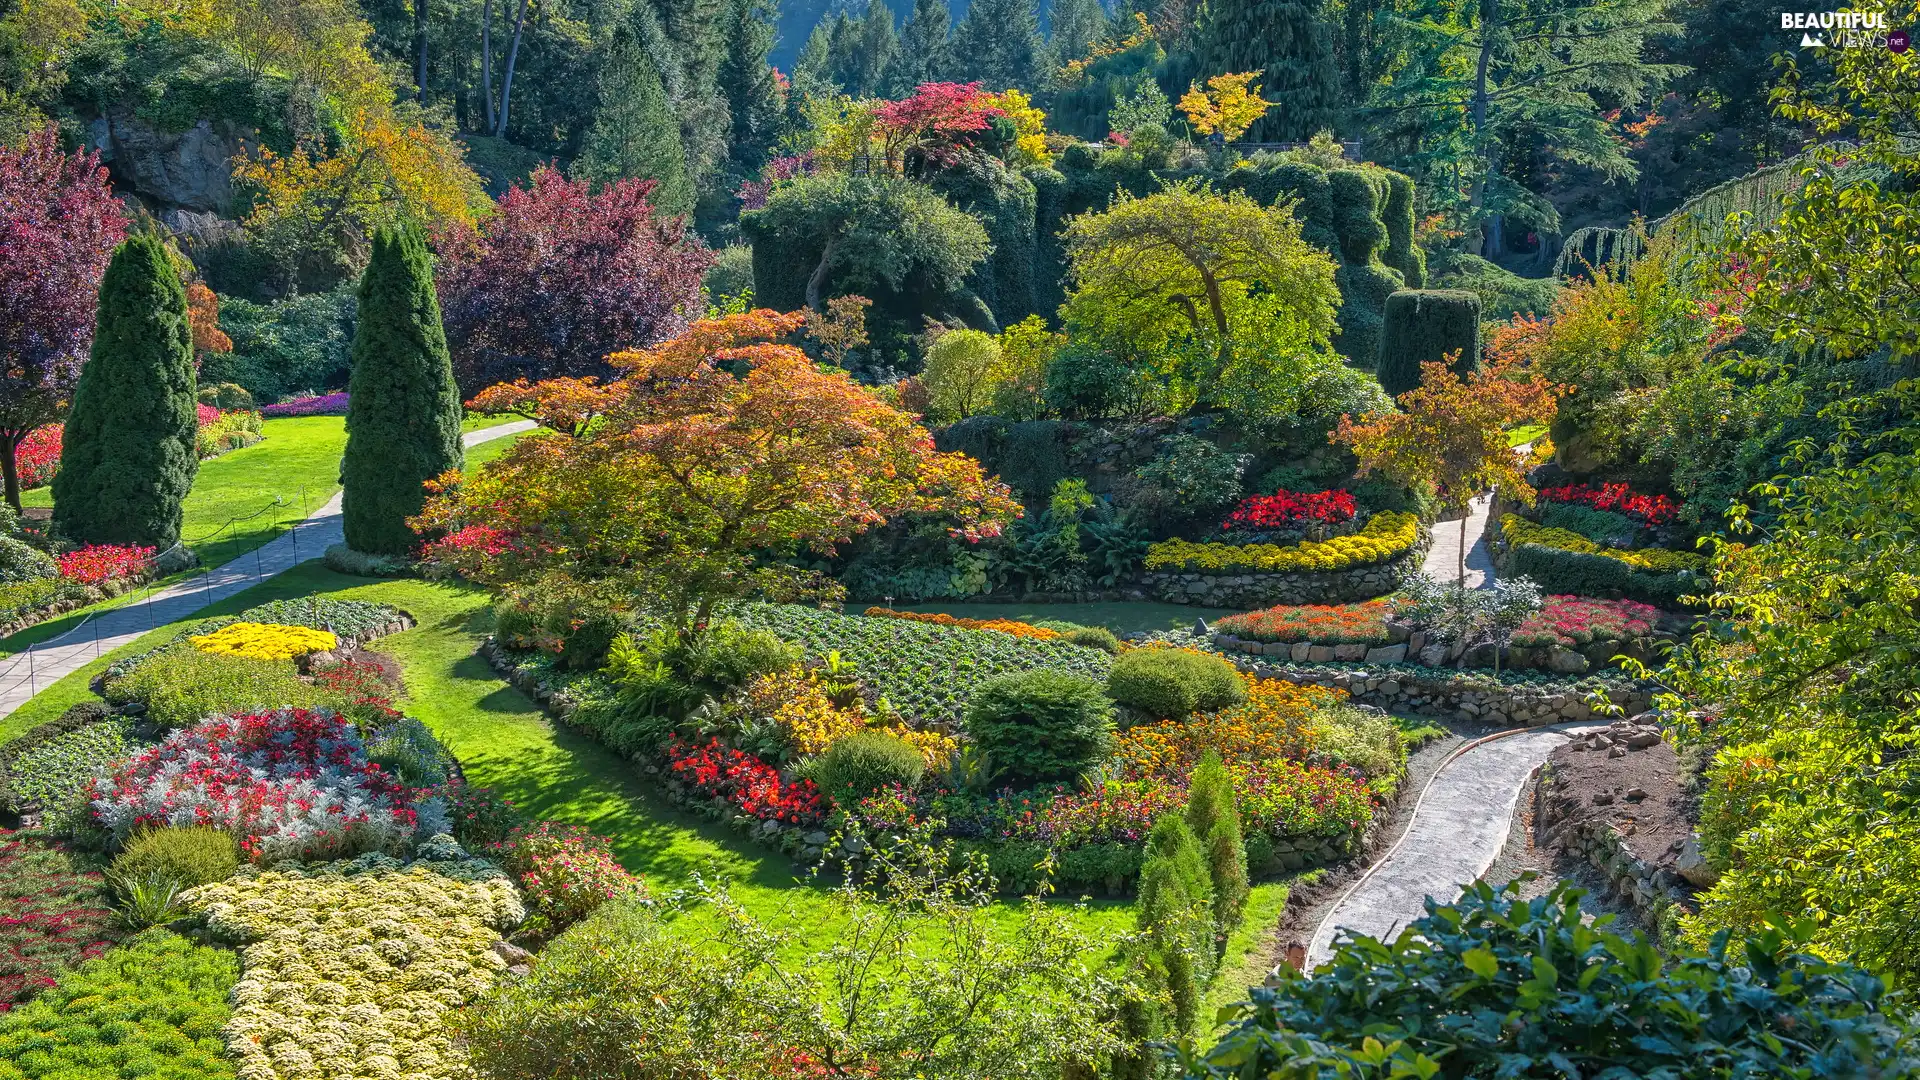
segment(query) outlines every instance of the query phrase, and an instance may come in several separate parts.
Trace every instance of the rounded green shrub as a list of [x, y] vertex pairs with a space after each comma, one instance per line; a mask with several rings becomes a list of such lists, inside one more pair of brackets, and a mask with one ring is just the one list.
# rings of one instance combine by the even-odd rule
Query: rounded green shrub
[[1388, 394], [1396, 397], [1421, 385], [1421, 363], [1451, 360], [1453, 370], [1463, 375], [1479, 368], [1481, 303], [1477, 294], [1461, 290], [1400, 290], [1386, 298], [1379, 347], [1378, 379]]
[[1094, 680], [1062, 672], [1036, 670], [998, 677], [986, 683], [974, 694], [965, 714], [965, 727], [1000, 782], [1019, 784], [1073, 779], [1099, 760], [1109, 748], [1113, 726], [1110, 703]]
[[1099, 649], [1110, 654], [1117, 654], [1119, 650], [1119, 641], [1112, 631], [1104, 627], [1078, 627], [1066, 633], [1066, 640], [1073, 644]]
[[1163, 718], [1181, 718], [1193, 713], [1220, 709], [1245, 701], [1245, 686], [1233, 665], [1218, 657], [1182, 649], [1136, 649], [1118, 657], [1108, 678], [1107, 693], [1113, 700]]
[[112, 864], [113, 876], [130, 881], [141, 882], [156, 878], [171, 882], [184, 889], [226, 880], [238, 873], [240, 861], [236, 840], [229, 833], [206, 826], [149, 828], [134, 834]]
[[251, 410], [257, 407], [253, 395], [245, 388], [233, 382], [223, 382], [212, 385], [204, 386], [198, 391], [197, 398], [201, 404], [209, 405], [222, 410]]
[[836, 742], [810, 762], [807, 772], [809, 778], [844, 805], [893, 784], [910, 790], [918, 785], [924, 774], [924, 760], [916, 748], [897, 736], [883, 732], [869, 731], [849, 736]]
[[47, 554], [14, 537], [0, 535], [0, 584], [13, 584], [52, 578], [58, 573], [54, 560]]

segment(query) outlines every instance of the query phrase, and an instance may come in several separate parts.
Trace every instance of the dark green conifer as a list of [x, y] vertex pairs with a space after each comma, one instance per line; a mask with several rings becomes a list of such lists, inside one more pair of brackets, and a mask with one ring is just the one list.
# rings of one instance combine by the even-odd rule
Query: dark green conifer
[[656, 180], [650, 202], [665, 214], [684, 214], [692, 210], [696, 194], [688, 175], [685, 146], [659, 68], [645, 47], [627, 27], [617, 29], [600, 76], [601, 110], [587, 136], [582, 154], [573, 167], [574, 175], [603, 184], [627, 178]]
[[1190, 776], [1186, 819], [1207, 863], [1212, 890], [1216, 956], [1223, 949], [1226, 938], [1238, 925], [1249, 891], [1246, 854], [1232, 781], [1217, 750], [1209, 750]]
[[900, 32], [899, 41], [887, 78], [887, 94], [895, 99], [907, 97], [920, 85], [943, 78], [950, 65], [948, 40], [951, 27], [950, 11], [945, 0], [915, 0], [915, 6]]
[[1162, 973], [1173, 1005], [1175, 1026], [1183, 1033], [1193, 1032], [1204, 987], [1211, 976], [1215, 962], [1212, 889], [1206, 861], [1183, 815], [1164, 814], [1149, 833], [1140, 878], [1137, 922], [1151, 949], [1151, 969]]
[[952, 47], [956, 81], [981, 81], [987, 91], [997, 92], [1012, 88], [1032, 90], [1036, 84], [1043, 53], [1037, 10], [1032, 0], [974, 0], [954, 32]]
[[1391, 294], [1385, 301], [1377, 377], [1387, 393], [1395, 397], [1421, 385], [1421, 363], [1441, 361], [1453, 357], [1452, 368], [1463, 376], [1479, 367], [1480, 351], [1479, 328], [1481, 306], [1478, 295], [1466, 290], [1402, 290]]
[[359, 291], [359, 320], [352, 348], [347, 444], [341, 467], [344, 535], [350, 548], [373, 554], [406, 554], [417, 540], [405, 519], [419, 513], [424, 503], [424, 481], [462, 465], [461, 408], [432, 277], [430, 255], [418, 234], [409, 230], [378, 233]]
[[1277, 103], [1246, 137], [1263, 141], [1305, 141], [1318, 131], [1337, 126], [1340, 94], [1330, 34], [1322, 0], [1210, 0], [1200, 32], [1199, 56], [1204, 77], [1230, 72], [1259, 71], [1262, 98]]
[[88, 364], [83, 368], [63, 434], [61, 468], [53, 480], [54, 528], [72, 540], [87, 543], [143, 544], [165, 549], [180, 539], [182, 504], [197, 474], [197, 418], [192, 341], [184, 289], [158, 236], [143, 232], [128, 238], [115, 253], [102, 279], [96, 331]]
[[768, 0], [730, 0], [717, 82], [727, 102], [730, 119], [730, 154], [737, 169], [750, 174], [761, 168], [782, 127], [782, 110], [775, 72], [767, 60], [775, 40], [774, 5]]

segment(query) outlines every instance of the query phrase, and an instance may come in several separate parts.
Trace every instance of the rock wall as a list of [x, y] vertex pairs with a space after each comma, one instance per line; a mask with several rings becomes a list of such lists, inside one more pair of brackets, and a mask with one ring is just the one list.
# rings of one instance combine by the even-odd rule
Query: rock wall
[[[1582, 821], [1561, 828], [1555, 844], [1585, 860], [1608, 878], [1610, 890], [1633, 909], [1644, 927], [1657, 934], [1676, 910], [1692, 911], [1693, 894], [1684, 881], [1666, 869], [1643, 860], [1632, 851], [1618, 825], [1603, 821]], [[1556, 823], [1551, 799], [1541, 797], [1540, 785], [1535, 792], [1535, 821], [1540, 828], [1552, 829]]]
[[[1300, 667], [1241, 660], [1235, 665], [1242, 671], [1260, 678], [1279, 679], [1300, 685], [1316, 685], [1346, 690], [1353, 701], [1394, 713], [1452, 717], [1486, 723], [1532, 727], [1587, 720], [1594, 716], [1585, 691], [1573, 687], [1526, 683], [1503, 683], [1458, 672], [1445, 672], [1377, 660], [1372, 668]], [[1606, 690], [1607, 699], [1630, 714], [1647, 711], [1651, 704], [1652, 690], [1624, 686]]]
[[135, 116], [131, 108], [116, 107], [91, 122], [88, 138], [119, 187], [133, 191], [161, 211], [175, 210], [226, 213], [234, 199], [231, 161], [249, 142], [224, 124], [217, 127], [205, 118], [182, 132], [163, 132]]
[[[1346, 645], [1323, 645], [1311, 642], [1262, 642], [1219, 632], [1212, 636], [1214, 647], [1228, 654], [1289, 659], [1298, 662], [1363, 661], [1372, 663], [1407, 662], [1433, 667], [1453, 667], [1463, 654], [1458, 645], [1429, 644], [1427, 633], [1389, 622], [1387, 626], [1390, 638], [1386, 646]], [[1539, 670], [1574, 676], [1614, 666], [1615, 656], [1626, 655], [1650, 664], [1657, 660], [1657, 642], [1651, 639], [1597, 641], [1576, 648], [1511, 646], [1501, 651], [1502, 670]], [[1466, 651], [1465, 668], [1493, 669], [1493, 647], [1481, 646]]]
[[1406, 554], [1383, 562], [1336, 571], [1224, 574], [1183, 571], [1146, 571], [1141, 576], [1141, 589], [1161, 602], [1250, 610], [1281, 604], [1333, 604], [1371, 599], [1394, 592], [1421, 567], [1431, 536], [1423, 530], [1420, 540]]

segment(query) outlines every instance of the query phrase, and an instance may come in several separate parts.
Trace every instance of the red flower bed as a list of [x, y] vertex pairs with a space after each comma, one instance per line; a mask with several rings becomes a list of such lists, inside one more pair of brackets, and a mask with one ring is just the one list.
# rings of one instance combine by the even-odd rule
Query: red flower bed
[[16, 464], [20, 486], [23, 490], [38, 487], [50, 483], [60, 464], [63, 425], [55, 423], [36, 428], [23, 439], [16, 451]]
[[708, 795], [722, 797], [756, 819], [780, 821], [797, 825], [816, 824], [824, 820], [826, 807], [816, 787], [808, 779], [785, 785], [776, 769], [752, 755], [724, 746], [717, 738], [694, 744], [676, 736], [667, 744], [668, 764], [674, 775]]
[[91, 545], [56, 557], [56, 563], [61, 577], [83, 584], [98, 584], [110, 580], [133, 577], [146, 571], [155, 552], [154, 547], [117, 545]]
[[58, 972], [101, 954], [118, 939], [118, 920], [105, 899], [100, 874], [75, 872], [63, 853], [18, 839], [14, 833], [0, 831], [0, 1013], [11, 1009], [52, 985]]
[[1612, 483], [1599, 485], [1569, 485], [1539, 490], [1539, 496], [1549, 501], [1586, 506], [1594, 509], [1613, 512], [1637, 519], [1651, 525], [1663, 524], [1675, 520], [1679, 507], [1667, 496], [1635, 494], [1625, 483]]
[[1216, 630], [1242, 638], [1266, 642], [1307, 642], [1326, 645], [1352, 643], [1375, 645], [1385, 643], [1390, 637], [1384, 620], [1393, 610], [1385, 599], [1340, 605], [1282, 605], [1247, 613], [1224, 617], [1215, 623]]
[[1220, 526], [1225, 529], [1264, 529], [1281, 528], [1311, 522], [1338, 524], [1351, 519], [1356, 512], [1356, 503], [1350, 492], [1339, 490], [1311, 493], [1299, 493], [1282, 490], [1268, 496], [1246, 498]]
[[1661, 617], [1658, 608], [1627, 600], [1607, 600], [1566, 596], [1549, 596], [1540, 611], [1529, 617], [1515, 632], [1511, 644], [1528, 647], [1556, 645], [1566, 647], [1601, 641], [1626, 641], [1650, 636]]
[[203, 426], [213, 423], [219, 419], [221, 415], [220, 409], [206, 404], [197, 404], [196, 409], [198, 425]]

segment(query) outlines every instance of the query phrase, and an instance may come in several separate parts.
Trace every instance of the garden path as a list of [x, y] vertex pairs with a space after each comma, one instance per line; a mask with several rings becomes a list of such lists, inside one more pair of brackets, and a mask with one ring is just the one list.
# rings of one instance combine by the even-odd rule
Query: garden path
[[[1491, 501], [1490, 495], [1484, 494], [1474, 498], [1469, 505], [1466, 527], [1468, 545], [1465, 568], [1467, 586], [1476, 589], [1492, 588], [1495, 576], [1490, 553], [1484, 537]], [[1433, 525], [1433, 543], [1425, 558], [1422, 569], [1427, 576], [1439, 582], [1451, 583], [1459, 579], [1460, 569], [1461, 526], [1458, 521], [1447, 521]]]
[[[4, 718], [32, 698], [37, 691], [107, 652], [129, 643], [158, 626], [184, 619], [206, 607], [320, 555], [327, 546], [343, 542], [340, 495], [336, 493], [328, 502], [278, 538], [223, 565], [156, 591], [141, 601], [95, 614], [66, 635], [34, 646], [12, 658], [0, 672], [0, 718]], [[521, 420], [468, 432], [462, 436], [464, 446], [471, 447], [534, 428], [533, 421]]]
[[1306, 962], [1309, 969], [1330, 961], [1334, 939], [1343, 930], [1387, 940], [1425, 913], [1424, 902], [1429, 895], [1444, 903], [1458, 898], [1463, 884], [1483, 876], [1501, 852], [1509, 834], [1518, 797], [1531, 773], [1571, 734], [1604, 725], [1587, 723], [1501, 733], [1465, 745], [1443, 764], [1422, 791], [1405, 834], [1327, 912], [1309, 940]]

